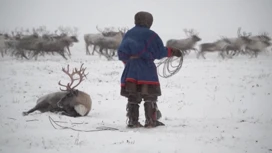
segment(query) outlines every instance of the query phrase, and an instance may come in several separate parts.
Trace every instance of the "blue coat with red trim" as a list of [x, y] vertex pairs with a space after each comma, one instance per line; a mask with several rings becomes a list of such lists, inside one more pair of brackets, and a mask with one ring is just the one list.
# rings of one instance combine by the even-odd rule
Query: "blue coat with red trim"
[[[137, 84], [150, 84], [159, 85], [159, 81], [156, 66], [154, 62], [155, 59], [159, 59], [171, 56], [171, 49], [169, 49], [164, 46], [162, 41], [158, 34], [148, 28], [139, 26], [136, 26], [131, 29], [125, 34], [123, 39], [118, 49], [118, 57], [125, 65], [121, 79], [121, 85], [124, 85], [126, 81], [133, 82]], [[135, 58], [130, 58], [133, 56]]]

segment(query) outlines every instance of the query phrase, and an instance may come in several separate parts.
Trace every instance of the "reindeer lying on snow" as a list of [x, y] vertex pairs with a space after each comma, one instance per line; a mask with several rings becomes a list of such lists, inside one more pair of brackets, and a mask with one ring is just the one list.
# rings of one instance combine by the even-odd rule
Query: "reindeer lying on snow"
[[[61, 84], [59, 80], [59, 85], [66, 88], [65, 90], [60, 88], [61, 91], [48, 94], [39, 98], [35, 107], [26, 112], [22, 112], [24, 116], [37, 110], [41, 111], [42, 112], [59, 112], [63, 115], [74, 117], [85, 116], [90, 112], [92, 104], [92, 99], [91, 101], [90, 95], [82, 91], [75, 89], [84, 79], [85, 76], [86, 78], [85, 69], [87, 68], [82, 68], [83, 64], [82, 64], [79, 71], [75, 68], [70, 74], [69, 69], [69, 64], [66, 71], [63, 67], [62, 71], [70, 77], [71, 81], [71, 82], [66, 85]], [[78, 80], [78, 83], [72, 87], [73, 84], [75, 80]], [[74, 78], [74, 74], [79, 76], [79, 78]]]

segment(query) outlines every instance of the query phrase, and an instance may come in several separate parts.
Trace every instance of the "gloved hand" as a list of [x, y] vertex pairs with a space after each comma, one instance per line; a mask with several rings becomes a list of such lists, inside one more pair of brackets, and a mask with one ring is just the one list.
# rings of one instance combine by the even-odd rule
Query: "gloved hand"
[[181, 57], [182, 56], [182, 52], [180, 50], [172, 48], [172, 55], [177, 57]]

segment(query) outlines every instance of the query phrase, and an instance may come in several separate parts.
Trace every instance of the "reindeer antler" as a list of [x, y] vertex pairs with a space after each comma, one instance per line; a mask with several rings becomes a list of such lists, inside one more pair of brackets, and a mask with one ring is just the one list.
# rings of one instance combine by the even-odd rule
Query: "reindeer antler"
[[190, 37], [194, 35], [198, 35], [198, 33], [193, 29], [188, 29], [190, 30], [187, 29], [182, 30], [184, 31], [187, 37]]
[[[66, 83], [68, 84], [66, 85], [61, 84], [60, 80], [58, 84], [63, 87], [66, 87], [66, 89], [62, 89], [60, 88], [61, 91], [70, 91], [75, 89], [84, 79], [84, 76], [86, 79], [86, 77], [88, 74], [89, 73], [85, 74], [85, 72], [86, 68], [83, 68], [83, 65], [85, 64], [82, 64], [79, 70], [76, 67], [72, 72], [71, 74], [69, 71], [69, 65], [68, 63], [66, 71], [63, 67], [62, 70], [63, 72], [68, 75], [71, 81], [70, 83]], [[79, 82], [75, 85], [72, 87], [73, 84], [75, 80], [79, 80]], [[80, 77], [78, 78], [74, 78], [74, 74], [75, 76], [76, 74]]]
[[98, 25], [96, 25], [96, 29], [100, 32], [103, 33], [103, 30], [99, 29]]
[[263, 32], [262, 35], [264, 36], [268, 36], [270, 35], [266, 32]]
[[77, 27], [73, 27], [73, 29], [71, 29], [71, 35], [73, 36], [77, 36], [78, 34], [78, 28]]
[[124, 34], [130, 29], [127, 27], [120, 28], [119, 26], [118, 31]]
[[249, 31], [248, 33], [244, 31], [243, 32], [241, 35], [241, 27], [239, 27], [237, 31], [238, 38], [239, 37], [248, 37], [252, 35]]
[[183, 29], [183, 31], [184, 31], [186, 36], [188, 37], [189, 35], [188, 34], [188, 30], [187, 29]]
[[239, 27], [237, 31], [237, 34], [239, 38], [241, 35], [241, 27]]

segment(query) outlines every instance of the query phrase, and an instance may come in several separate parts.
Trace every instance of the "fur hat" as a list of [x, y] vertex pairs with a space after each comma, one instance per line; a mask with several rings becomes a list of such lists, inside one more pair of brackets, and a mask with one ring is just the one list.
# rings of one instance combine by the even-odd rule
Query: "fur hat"
[[137, 13], [136, 13], [134, 17], [135, 22], [134, 20], [135, 25], [142, 26], [149, 28], [151, 27], [153, 22], [153, 18], [152, 14], [148, 12], [141, 11]]

